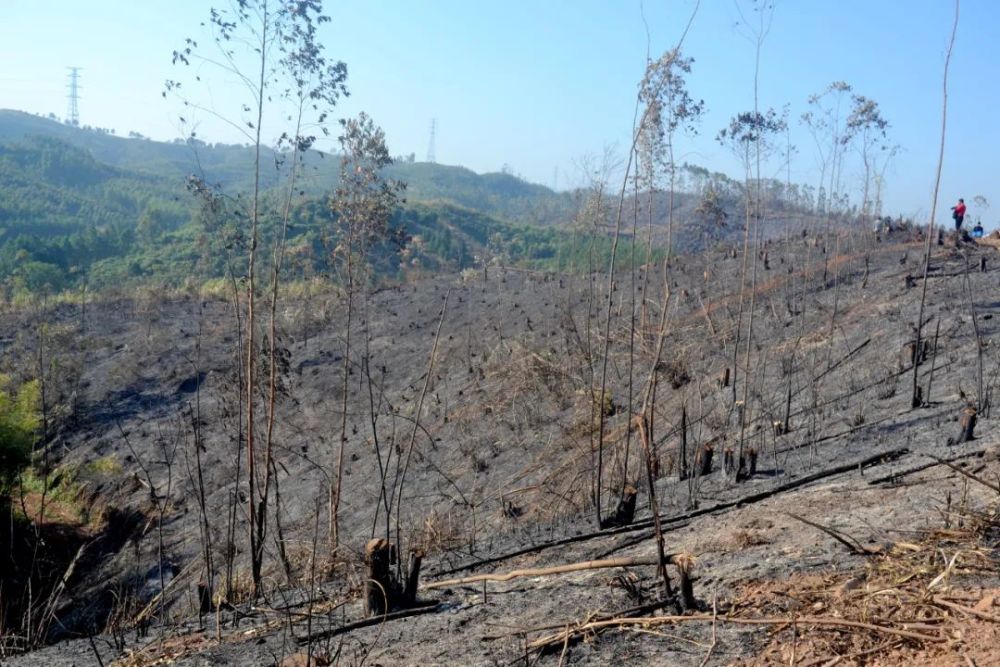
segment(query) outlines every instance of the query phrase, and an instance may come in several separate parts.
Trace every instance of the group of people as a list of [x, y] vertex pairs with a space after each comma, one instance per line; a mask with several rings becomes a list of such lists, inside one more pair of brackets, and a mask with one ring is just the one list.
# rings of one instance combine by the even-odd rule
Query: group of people
[[[955, 232], [961, 232], [967, 209], [964, 199], [960, 198], [955, 206], [951, 207], [953, 219], [955, 223]], [[981, 223], [977, 221], [973, 229], [971, 234], [973, 238], [983, 238], [984, 232]]]

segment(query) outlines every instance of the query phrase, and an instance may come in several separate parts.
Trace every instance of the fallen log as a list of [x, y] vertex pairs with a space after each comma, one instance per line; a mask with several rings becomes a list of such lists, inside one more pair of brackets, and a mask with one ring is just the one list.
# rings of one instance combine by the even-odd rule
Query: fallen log
[[946, 637], [914, 632], [876, 624], [829, 617], [775, 617], [745, 618], [722, 616], [710, 614], [661, 616], [632, 618], [619, 618], [587, 622], [567, 629], [562, 632], [540, 638], [528, 644], [528, 649], [539, 650], [566, 643], [569, 639], [606, 628], [633, 625], [653, 626], [689, 622], [716, 622], [737, 624], [764, 625], [823, 626], [860, 629], [924, 642], [939, 643], [949, 641]]
[[[529, 568], [516, 570], [503, 574], [486, 574], [426, 583], [421, 588], [426, 589], [435, 589], [481, 582], [486, 581], [503, 582], [518, 578], [546, 576], [587, 570], [645, 565], [657, 565], [659, 560], [655, 557], [625, 557], [613, 559], [594, 560], [564, 565], [541, 568]], [[676, 556], [671, 554], [666, 557], [666, 562], [675, 562]]]
[[[661, 515], [661, 522], [665, 524], [675, 524], [672, 529], [686, 526], [690, 519], [712, 514], [736, 507], [755, 503], [825, 478], [896, 460], [910, 453], [909, 448], [895, 448], [863, 459], [811, 474], [785, 483], [764, 491], [671, 517]], [[648, 529], [654, 524], [651, 517], [624, 527], [587, 533], [533, 545], [500, 555], [471, 562], [433, 573], [440, 576], [468, 570], [472, 570], [516, 557], [578, 542]], [[854, 428], [838, 434], [818, 439], [817, 442], [842, 436], [858, 430]], [[809, 443], [791, 447], [792, 450]]]
[[[876, 485], [888, 483], [893, 483], [904, 477], [944, 464], [944, 463], [937, 461], [923, 464], [883, 476], [869, 481], [869, 485]], [[986, 449], [981, 449], [949, 458], [944, 461], [952, 462], [968, 458], [981, 457], [985, 454]]]
[[305, 645], [364, 628], [403, 618], [437, 612], [444, 606], [436, 601], [427, 603], [419, 603], [411, 608], [363, 619], [337, 627], [315, 632], [305, 636], [297, 637], [296, 641], [300, 646]]
[[[650, 603], [644, 604], [617, 612], [605, 614], [601, 614], [591, 618], [592, 621], [606, 620], [615, 618], [634, 617], [658, 610], [671, 604], [671, 600], [661, 599]], [[494, 641], [511, 637], [524, 635], [528, 632], [539, 632], [548, 630], [565, 629], [567, 625], [566, 623], [548, 625], [536, 627], [526, 630], [516, 630], [494, 635], [486, 635], [480, 638], [483, 641]]]
[[844, 545], [853, 555], [868, 556], [880, 553], [879, 551], [868, 549], [851, 537], [827, 526], [814, 522], [791, 512], [785, 512], [786, 515], [806, 525], [817, 529]]
[[935, 460], [939, 463], [945, 465], [953, 470], [966, 477], [975, 481], [999, 494], [1000, 494], [1000, 486], [994, 484], [972, 473], [966, 471], [941, 458], [928, 454], [924, 455]]
[[[898, 448], [852, 463], [842, 465], [806, 476], [769, 489], [734, 500], [721, 503], [705, 508], [701, 508], [676, 517], [676, 520], [687, 520], [728, 510], [734, 507], [739, 507], [759, 502], [788, 491], [793, 490], [819, 480], [871, 466], [896, 460], [911, 453], [908, 448]], [[629, 528], [638, 529], [651, 527], [651, 519], [635, 523]], [[603, 553], [607, 555], [627, 545], [621, 545]], [[648, 532], [636, 540], [647, 539], [652, 534]]]

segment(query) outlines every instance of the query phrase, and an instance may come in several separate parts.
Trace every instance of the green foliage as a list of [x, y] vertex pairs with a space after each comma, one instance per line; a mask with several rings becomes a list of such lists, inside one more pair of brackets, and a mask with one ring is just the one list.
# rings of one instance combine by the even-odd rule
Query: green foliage
[[40, 388], [37, 381], [31, 381], [24, 384], [15, 391], [12, 380], [6, 376], [0, 375], [0, 493], [6, 495], [11, 482], [29, 462], [33, 446], [37, 438], [40, 425]]

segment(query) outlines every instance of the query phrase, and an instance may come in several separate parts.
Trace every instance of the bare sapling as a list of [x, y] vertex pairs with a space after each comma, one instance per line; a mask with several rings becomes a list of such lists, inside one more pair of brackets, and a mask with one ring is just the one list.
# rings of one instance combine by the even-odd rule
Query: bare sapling
[[[167, 81], [164, 93], [178, 97], [183, 105], [182, 125], [193, 126], [197, 115], [206, 115], [238, 131], [252, 147], [252, 187], [245, 197], [233, 197], [235, 216], [242, 227], [240, 238], [244, 239], [245, 271], [240, 277], [244, 286], [245, 314], [242, 343], [243, 436], [246, 451], [247, 529], [253, 596], [260, 596], [270, 490], [274, 469], [269, 437], [259, 453], [257, 404], [260, 399], [258, 358], [262, 351], [258, 337], [257, 286], [259, 244], [263, 227], [274, 224], [274, 216], [264, 203], [262, 179], [271, 150], [265, 122], [274, 112], [287, 118], [288, 106], [299, 106], [290, 116], [297, 119], [291, 132], [274, 127], [273, 136], [281, 138], [297, 154], [311, 146], [313, 138], [301, 134], [307, 113], [310, 122], [322, 125], [326, 120], [329, 108], [344, 91], [347, 67], [342, 63], [327, 61], [315, 39], [316, 26], [331, 20], [322, 13], [322, 2], [282, 3], [272, 0], [243, 0], [230, 6], [212, 10], [205, 24], [210, 32], [210, 46], [202, 48], [197, 40], [188, 37], [183, 47], [173, 52], [174, 65], [195, 66], [192, 89], [176, 80]], [[218, 109], [208, 89], [206, 71], [237, 79], [244, 94], [232, 96], [232, 116]], [[282, 232], [271, 261], [276, 262], [272, 276], [273, 297], [276, 296], [284, 236]], [[204, 194], [211, 191], [203, 177], [194, 178], [191, 189]], [[288, 176], [293, 188], [298, 164], [293, 164]], [[273, 427], [273, 409], [266, 428], [269, 434]], [[264, 455], [264, 466], [258, 467], [258, 456]], [[192, 130], [188, 140], [194, 145], [196, 136]]]
[[386, 179], [381, 171], [392, 162], [385, 140], [384, 131], [362, 112], [358, 118], [341, 121], [343, 131], [339, 139], [342, 153], [339, 185], [329, 204], [335, 216], [333, 259], [343, 286], [346, 316], [344, 323], [344, 349], [341, 381], [340, 427], [339, 440], [332, 463], [333, 474], [328, 499], [328, 544], [331, 558], [335, 556], [340, 543], [339, 509], [341, 504], [344, 457], [347, 446], [347, 426], [350, 379], [355, 361], [352, 356], [352, 330], [354, 323], [355, 301], [359, 291], [366, 293], [366, 284], [370, 277], [369, 253], [375, 245], [391, 238], [394, 233], [390, 223], [404, 186], [400, 182]]
[[[927, 293], [929, 266], [931, 251], [931, 240], [935, 226], [935, 218], [940, 186], [941, 174], [943, 165], [947, 123], [948, 89], [948, 73], [959, 20], [960, 0], [956, 0], [954, 19], [945, 59], [942, 86], [942, 116], [940, 145], [932, 201], [925, 242], [922, 289], [916, 328], [915, 344], [917, 349], [920, 349]], [[924, 404], [918, 383], [918, 364], [914, 364], [912, 376], [911, 407], [916, 408]]]

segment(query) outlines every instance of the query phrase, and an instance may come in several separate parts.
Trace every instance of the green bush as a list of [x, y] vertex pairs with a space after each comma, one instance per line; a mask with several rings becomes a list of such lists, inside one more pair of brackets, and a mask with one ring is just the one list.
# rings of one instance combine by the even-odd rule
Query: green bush
[[9, 377], [0, 375], [0, 495], [6, 495], [12, 481], [29, 462], [33, 446], [36, 440], [41, 421], [39, 412], [40, 398], [40, 388], [37, 381], [30, 381], [15, 390]]

